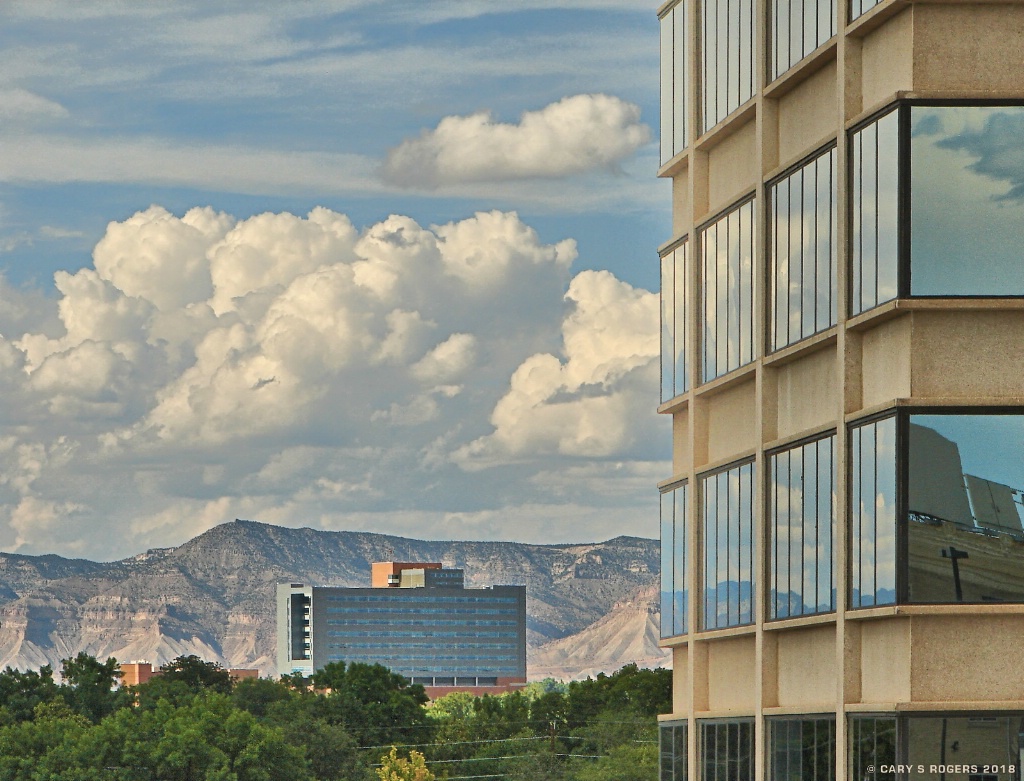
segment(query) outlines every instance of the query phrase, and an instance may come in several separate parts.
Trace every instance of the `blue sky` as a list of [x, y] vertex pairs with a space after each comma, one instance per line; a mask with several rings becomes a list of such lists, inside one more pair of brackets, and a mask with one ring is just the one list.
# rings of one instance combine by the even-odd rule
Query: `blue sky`
[[110, 558], [180, 541], [233, 516], [327, 528], [364, 528], [413, 536], [572, 541], [657, 532], [655, 481], [668, 475], [668, 424], [653, 416], [657, 393], [657, 245], [670, 237], [669, 186], [657, 179], [658, 26], [653, 7], [622, 0], [485, 0], [139, 3], [89, 1], [7, 3], [0, 11], [0, 389], [0, 549]]

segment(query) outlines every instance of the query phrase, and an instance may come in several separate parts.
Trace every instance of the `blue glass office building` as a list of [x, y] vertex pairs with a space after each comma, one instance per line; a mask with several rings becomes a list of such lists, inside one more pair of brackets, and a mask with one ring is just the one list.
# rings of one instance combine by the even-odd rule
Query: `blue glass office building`
[[526, 586], [494, 586], [486, 588], [464, 588], [459, 570], [405, 571], [400, 584], [382, 588], [316, 587], [292, 583], [277, 585], [278, 631], [278, 668], [281, 673], [300, 672], [307, 675], [335, 661], [381, 664], [425, 687], [433, 698], [453, 689], [498, 693], [526, 684]]

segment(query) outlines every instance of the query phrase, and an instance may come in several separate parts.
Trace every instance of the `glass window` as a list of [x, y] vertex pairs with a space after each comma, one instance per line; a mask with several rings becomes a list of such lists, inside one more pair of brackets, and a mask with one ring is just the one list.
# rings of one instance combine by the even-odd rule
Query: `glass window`
[[[896, 718], [892, 716], [850, 716], [850, 752], [851, 779], [858, 781], [896, 781], [896, 774], [893, 769], [897, 758], [896, 725]], [[882, 772], [882, 768], [886, 768], [888, 772]]]
[[910, 106], [911, 268], [910, 295], [938, 296], [947, 295], [976, 296], [1024, 295], [1024, 167], [1019, 154], [1024, 131], [1024, 106], [916, 106]]
[[682, 484], [661, 494], [661, 636], [666, 637], [687, 634], [688, 628], [686, 575], [687, 543], [687, 484]]
[[908, 597], [912, 602], [1024, 602], [1024, 414], [948, 414], [910, 414], [907, 439], [908, 489], [907, 507]]
[[734, 719], [730, 720], [699, 722], [700, 730], [699, 758], [700, 776], [703, 781], [754, 781], [754, 719]]
[[754, 220], [754, 200], [741, 204], [706, 227], [700, 232], [701, 292], [703, 319], [702, 346], [702, 380], [706, 382], [752, 361], [755, 355], [754, 322], [755, 279], [754, 268], [755, 229]]
[[769, 253], [772, 287], [771, 299], [773, 312], [772, 349], [779, 349], [830, 327], [837, 322], [835, 267], [837, 255], [836, 198], [836, 151], [833, 147], [769, 187], [771, 226]]
[[687, 781], [688, 776], [687, 759], [688, 755], [687, 746], [687, 723], [679, 724], [662, 724], [659, 731], [660, 753], [660, 768], [659, 781]]
[[[977, 712], [973, 713], [954, 713], [905, 716], [850, 716], [850, 777], [859, 781], [904, 781], [913, 777], [962, 779], [968, 781], [1020, 781], [1024, 741], [1024, 713]], [[938, 768], [942, 765], [948, 766], [945, 774]], [[904, 772], [896, 773], [899, 766]]]
[[[962, 778], [971, 781], [1020, 781], [1022, 735], [1024, 731], [1024, 719], [1021, 714], [979, 714], [974, 716], [956, 715], [913, 716], [905, 718], [905, 740], [907, 747], [907, 762], [912, 766], [923, 765], [927, 768], [940, 765], [972, 766], [973, 772], [964, 773], [948, 772], [945, 776], [950, 779]], [[932, 777], [942, 778], [939, 773]]]
[[773, 81], [806, 56], [828, 41], [836, 33], [836, 0], [774, 0], [772, 5], [770, 74]]
[[754, 70], [754, 0], [705, 0], [701, 4], [701, 82], [702, 90], [701, 133], [713, 127], [751, 98], [756, 88]]
[[853, 427], [850, 431], [851, 449], [851, 545], [850, 549], [851, 607], [858, 608], [895, 603], [896, 596], [896, 418], [888, 417]]
[[850, 21], [852, 22], [878, 4], [883, 0], [850, 0]]
[[835, 577], [833, 565], [833, 543], [835, 531], [835, 435], [820, 439], [770, 456], [771, 483], [769, 500], [771, 517], [769, 619], [835, 611]]
[[753, 623], [754, 589], [753, 576], [754, 544], [753, 531], [754, 463], [746, 463], [703, 478], [702, 486], [703, 606], [703, 629], [714, 629]]
[[[1024, 267], [1019, 249], [1024, 241], [1024, 166], [1013, 153], [1024, 130], [1024, 106], [904, 105], [851, 134], [851, 312], [857, 314], [897, 296], [1024, 296]], [[901, 201], [907, 209], [901, 217]]]
[[666, 401], [689, 390], [689, 375], [687, 350], [687, 327], [686, 310], [689, 267], [688, 254], [688, 245], [685, 241], [661, 256], [661, 321], [662, 401]]
[[769, 778], [773, 781], [835, 781], [835, 745], [836, 731], [834, 718], [813, 718], [777, 718], [768, 720], [770, 753]]
[[686, 2], [680, 2], [665, 13], [660, 19], [661, 33], [661, 159], [662, 165], [684, 150], [688, 143], [686, 128], [687, 115], [686, 108], [687, 85], [689, 81], [688, 64], [686, 53]]
[[853, 133], [850, 140], [851, 152], [851, 205], [852, 273], [851, 308], [854, 315], [897, 297], [898, 269], [899, 112], [894, 110]]

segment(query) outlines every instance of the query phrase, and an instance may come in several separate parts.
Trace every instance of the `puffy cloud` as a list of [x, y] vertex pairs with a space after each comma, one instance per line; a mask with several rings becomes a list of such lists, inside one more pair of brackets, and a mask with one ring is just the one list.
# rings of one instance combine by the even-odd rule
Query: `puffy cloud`
[[659, 305], [656, 294], [634, 289], [608, 272], [586, 271], [574, 278], [565, 297], [576, 305], [562, 325], [564, 362], [550, 353], [529, 356], [513, 373], [510, 390], [497, 404], [491, 417], [494, 432], [459, 449], [454, 455], [464, 467], [475, 469], [537, 453], [600, 457], [627, 452], [651, 432], [644, 412], [645, 398], [657, 373]]
[[58, 503], [27, 495], [11, 510], [9, 524], [15, 535], [12, 548], [17, 550], [30, 543], [46, 543], [51, 541], [53, 527], [66, 520], [70, 514], [82, 509], [82, 506], [71, 502]]
[[347, 217], [323, 208], [312, 210], [306, 220], [300, 220], [289, 214], [260, 214], [239, 224], [209, 250], [210, 270], [215, 291], [211, 304], [218, 314], [236, 308], [240, 301], [257, 294], [279, 290], [299, 276], [326, 264], [353, 260], [353, 246], [357, 234]]
[[472, 334], [458, 333], [451, 336], [433, 349], [419, 361], [410, 367], [410, 372], [414, 378], [426, 384], [435, 384], [449, 382], [463, 376], [472, 366], [476, 357], [476, 339]]
[[650, 129], [640, 122], [639, 106], [602, 93], [569, 96], [538, 111], [524, 112], [518, 124], [499, 123], [489, 112], [443, 118], [435, 129], [424, 131], [419, 138], [407, 140], [388, 153], [382, 171], [384, 179], [399, 186], [435, 188], [440, 186], [485, 181], [492, 182], [536, 178], [560, 178], [596, 169], [611, 168], [650, 140]]
[[153, 206], [123, 222], [112, 222], [93, 253], [96, 272], [128, 296], [145, 299], [162, 311], [209, 299], [212, 293], [210, 269], [205, 252], [211, 241], [221, 238], [232, 226], [234, 220], [209, 208], [189, 210], [180, 220], [159, 206]]
[[[16, 296], [5, 322], [28, 328], [17, 337], [0, 339], [0, 388], [5, 398], [0, 456], [0, 505], [7, 508], [0, 545], [107, 557], [171, 543], [235, 516], [285, 523], [372, 529], [441, 537], [456, 529], [507, 538], [498, 521], [503, 515], [550, 517], [568, 497], [565, 517], [583, 522], [599, 494], [604, 513], [650, 501], [631, 464], [651, 461], [668, 439], [651, 433], [656, 392], [657, 308], [654, 296], [598, 271], [569, 276], [576, 249], [571, 239], [548, 245], [513, 213], [489, 212], [430, 228], [397, 214], [358, 231], [344, 215], [320, 207], [306, 215], [262, 214], [243, 221], [203, 208], [178, 217], [156, 205], [109, 227], [94, 251], [94, 266], [56, 274], [55, 315], [35, 321]], [[624, 475], [620, 492], [583, 490], [601, 483], [580, 465], [601, 464], [600, 475]]]
[[9, 284], [2, 272], [0, 272], [0, 339], [14, 339], [28, 332], [56, 335], [60, 330], [56, 303], [37, 290], [16, 288]]

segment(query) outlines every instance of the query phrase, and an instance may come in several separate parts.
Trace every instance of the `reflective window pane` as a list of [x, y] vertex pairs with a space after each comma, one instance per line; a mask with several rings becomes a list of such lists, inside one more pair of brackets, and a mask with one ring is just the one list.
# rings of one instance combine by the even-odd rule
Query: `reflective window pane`
[[753, 575], [754, 545], [753, 535], [754, 463], [747, 463], [704, 478], [702, 482], [702, 507], [703, 583], [702, 594], [703, 606], [702, 629], [713, 629], [752, 623], [754, 591]]
[[1024, 106], [911, 106], [910, 180], [911, 184], [911, 295], [948, 295], [983, 296], [1024, 295], [1024, 163], [1017, 152], [1024, 134]]
[[908, 596], [912, 602], [1024, 602], [1024, 415], [910, 414], [907, 439], [908, 477]]
[[770, 456], [771, 483], [769, 487], [770, 519], [769, 568], [770, 588], [769, 619], [835, 611], [835, 582], [833, 546], [835, 530], [835, 437], [831, 436]]
[[755, 89], [754, 62], [754, 0], [705, 0], [701, 4], [700, 34], [701, 42], [701, 133], [713, 127], [751, 98]]
[[687, 329], [686, 307], [688, 290], [689, 266], [688, 243], [684, 242], [661, 256], [661, 352], [662, 402], [689, 391], [689, 378], [688, 357], [686, 349], [688, 336]]
[[[922, 765], [926, 768], [939, 765], [976, 766], [978, 773], [963, 774], [950, 772], [945, 775], [947, 779], [965, 778], [970, 780], [1020, 781], [1020, 773], [1022, 737], [1024, 733], [1024, 714], [979, 714], [975, 716], [953, 715], [934, 715], [905, 718], [905, 739], [907, 747], [907, 761], [911, 766]], [[989, 772], [981, 772], [987, 767]]]
[[856, 608], [896, 603], [896, 418], [891, 417], [850, 428], [851, 481], [850, 486], [851, 515], [850, 555], [850, 606]]
[[772, 4], [772, 17], [770, 21], [771, 48], [770, 59], [770, 74], [772, 81], [787, 71], [794, 65], [830, 39], [836, 33], [836, 0], [775, 0]]
[[687, 86], [689, 79], [686, 51], [686, 2], [681, 2], [661, 16], [661, 159], [662, 165], [684, 150], [687, 145], [686, 108]]
[[661, 630], [662, 638], [686, 634], [688, 630], [688, 608], [686, 578], [687, 566], [687, 485], [683, 484], [661, 494]]
[[837, 226], [836, 221], [836, 151], [833, 147], [769, 188], [771, 232], [769, 251], [769, 263], [771, 271], [772, 349], [779, 349], [830, 327], [837, 322], [836, 291]]
[[778, 718], [768, 720], [770, 753], [768, 773], [771, 781], [833, 781], [835, 777], [835, 743], [836, 731], [834, 718]]
[[724, 215], [700, 232], [701, 306], [703, 317], [701, 368], [702, 378], [705, 382], [751, 362], [755, 356], [754, 319], [755, 284], [754, 255], [756, 243], [754, 225], [754, 201], [748, 201]]
[[687, 759], [687, 724], [661, 724], [659, 732], [660, 754], [660, 766], [659, 781], [687, 781], [688, 776]]
[[867, 12], [880, 3], [883, 0], [850, 0], [850, 20], [851, 22], [855, 20], [860, 16]]
[[661, 588], [660, 593], [660, 611], [661, 637], [668, 637], [672, 635], [673, 613], [673, 546], [674, 520], [672, 510], [671, 494], [662, 494], [661, 498], [660, 571]]
[[752, 719], [735, 719], [726, 721], [707, 721], [699, 722], [699, 749], [698, 762], [700, 778], [704, 781], [754, 781], [754, 724]]
[[897, 750], [897, 734], [895, 717], [851, 716], [849, 720], [850, 748], [850, 778], [859, 781], [897, 781], [895, 772], [882, 773], [881, 768], [885, 767], [890, 769], [896, 764]]
[[898, 267], [898, 230], [899, 134], [898, 111], [894, 110], [851, 134], [850, 145], [852, 291], [851, 309], [854, 315], [897, 297]]

